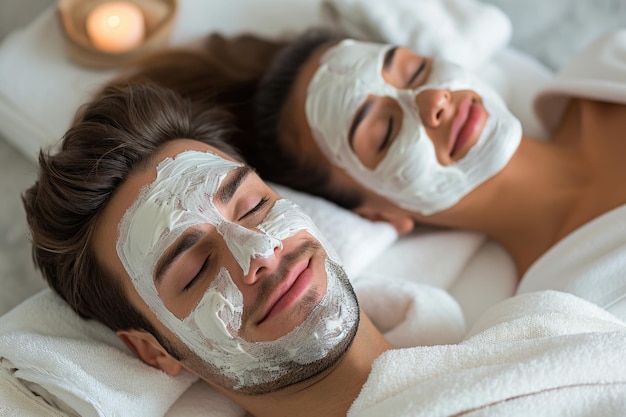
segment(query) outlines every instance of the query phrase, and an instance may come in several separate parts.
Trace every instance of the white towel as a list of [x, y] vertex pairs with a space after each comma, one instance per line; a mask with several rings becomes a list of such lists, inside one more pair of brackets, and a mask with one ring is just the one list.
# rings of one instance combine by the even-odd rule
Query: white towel
[[51, 405], [30, 390], [17, 379], [13, 376], [13, 372], [9, 363], [0, 359], [0, 416], [7, 417], [22, 416], [37, 417], [35, 416], [56, 417], [68, 417], [68, 415], [57, 408]]
[[392, 345], [397, 348], [416, 346], [425, 346], [456, 343], [462, 340], [466, 331], [463, 313], [458, 303], [445, 291], [437, 287], [401, 280], [359, 280], [355, 285], [355, 290], [358, 296], [360, 305], [375, 325]]
[[323, 12], [331, 24], [353, 37], [405, 46], [423, 54], [443, 58], [473, 69], [478, 68], [488, 61], [495, 52], [508, 44], [512, 33], [512, 27], [509, 19], [499, 8], [475, 0], [326, 0], [323, 3]]
[[26, 384], [30, 389], [52, 399], [53, 405], [69, 414], [84, 417], [125, 416], [132, 410], [141, 410], [142, 416], [162, 416], [196, 378], [184, 371], [178, 377], [171, 377], [160, 371], [144, 364], [129, 351], [111, 330], [96, 322], [82, 320], [70, 309], [68, 305], [50, 290], [46, 289], [27, 300], [0, 318], [0, 356], [9, 361], [12, 368], [17, 368], [13, 376]]
[[[348, 417], [377, 417], [383, 415], [398, 417], [433, 416], [476, 416], [480, 415], [535, 416], [573, 415], [622, 416], [626, 406], [626, 324], [597, 306], [570, 294], [547, 291], [518, 296], [503, 302], [487, 313], [475, 329], [475, 335], [459, 345], [423, 347], [388, 351], [375, 361], [369, 379], [348, 413]], [[533, 407], [537, 414], [528, 411], [528, 403], [537, 403], [541, 407]]]

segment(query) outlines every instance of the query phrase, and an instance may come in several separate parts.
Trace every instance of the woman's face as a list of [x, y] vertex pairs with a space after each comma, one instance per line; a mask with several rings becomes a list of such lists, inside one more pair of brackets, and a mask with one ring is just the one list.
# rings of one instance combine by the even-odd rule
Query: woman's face
[[500, 171], [509, 161], [521, 140], [521, 126], [494, 91], [474, 76], [457, 65], [419, 55], [405, 48], [347, 40], [329, 48], [321, 56], [306, 65], [312, 74], [306, 88], [304, 107], [305, 118], [316, 144], [332, 164], [341, 168], [362, 186], [383, 196], [404, 209], [426, 215], [448, 209], [479, 185]]

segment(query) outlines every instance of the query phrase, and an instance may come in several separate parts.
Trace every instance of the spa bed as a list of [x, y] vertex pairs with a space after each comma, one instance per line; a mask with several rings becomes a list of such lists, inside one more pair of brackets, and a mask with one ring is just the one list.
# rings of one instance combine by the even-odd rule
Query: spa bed
[[[146, 367], [131, 355], [112, 333], [93, 323], [81, 321], [47, 289], [36, 271], [27, 265], [29, 248], [18, 196], [14, 191], [1, 223], [9, 233], [0, 261], [22, 263], [23, 269], [3, 269], [0, 315], [0, 415], [64, 416], [69, 415], [95, 416], [118, 415], [131, 406], [143, 416], [244, 416], [243, 410], [187, 375], [172, 379]], [[510, 257], [495, 243], [481, 235], [464, 231], [439, 230], [421, 227], [400, 239], [389, 225], [369, 222], [328, 202], [278, 186], [278, 190], [302, 206], [310, 214], [337, 249], [367, 312], [390, 334], [397, 346], [456, 343], [485, 310], [514, 294], [518, 281]], [[40, 146], [54, 146], [67, 128], [77, 108], [107, 80], [114, 76], [117, 70], [96, 70], [78, 65], [68, 57], [54, 7], [47, 8], [28, 25], [9, 34], [0, 45], [0, 134], [5, 141], [2, 156], [13, 171], [2, 180], [27, 186], [34, 180], [34, 166]], [[545, 138], [545, 131], [531, 110], [533, 95], [550, 80], [556, 67], [564, 63], [575, 50], [606, 29], [626, 21], [626, 8], [605, 3], [605, 13], [594, 11], [602, 21], [570, 22], [559, 20], [558, 13], [576, 18], [584, 2], [571, 11], [567, 2], [554, 2], [554, 19], [532, 19], [533, 2], [495, 1], [512, 24], [482, 30], [475, 42], [488, 36], [491, 43], [481, 61], [471, 63], [480, 74], [498, 89], [528, 132]], [[348, 24], [330, 20], [320, 7], [321, 0], [232, 0], [226, 3], [200, 0], [180, 0], [170, 44], [190, 45], [209, 32], [232, 34], [252, 31], [261, 35], [276, 36], [321, 24]], [[11, 181], [17, 162], [21, 179]], [[575, 37], [567, 32], [574, 24], [580, 33]], [[419, 335], [406, 335], [408, 329], [420, 329]], [[19, 355], [5, 350], [19, 345]], [[544, 41], [542, 49], [534, 38], [541, 35]], [[146, 394], [146, 383], [153, 388]]]

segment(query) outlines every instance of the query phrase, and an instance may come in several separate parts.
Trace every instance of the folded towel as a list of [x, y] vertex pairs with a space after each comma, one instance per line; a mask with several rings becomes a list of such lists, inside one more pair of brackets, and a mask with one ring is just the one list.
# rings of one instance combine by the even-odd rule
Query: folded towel
[[361, 280], [355, 283], [355, 290], [358, 296], [360, 305], [375, 325], [393, 346], [398, 348], [414, 346], [425, 346], [456, 343], [462, 340], [465, 333], [465, 323], [462, 310], [457, 302], [445, 291], [437, 287], [401, 280], [390, 280]]
[[[597, 306], [570, 294], [546, 291], [516, 296], [501, 303], [487, 313], [474, 329], [474, 335], [464, 342], [457, 345], [422, 347], [388, 351], [375, 361], [369, 379], [348, 413], [348, 417], [377, 417], [383, 415], [398, 417], [433, 416], [522, 416], [585, 415], [622, 416], [626, 406], [626, 363], [623, 359], [626, 345], [626, 324]], [[530, 413], [527, 407], [529, 403], [538, 403], [539, 414]]]
[[34, 417], [38, 416], [47, 417], [68, 417], [68, 414], [61, 411], [55, 406], [50, 405], [41, 397], [30, 390], [17, 379], [13, 375], [12, 365], [7, 361], [0, 359], [0, 416], [4, 417], [25, 416]]
[[331, 24], [349, 35], [349, 36], [408, 47], [420, 53], [449, 60], [470, 68], [478, 68], [488, 61], [495, 52], [507, 45], [511, 38], [512, 28], [509, 18], [499, 9], [494, 6], [474, 0], [326, 0], [323, 3], [323, 14]]
[[83, 320], [70, 309], [68, 305], [50, 290], [46, 289], [27, 300], [0, 318], [0, 357], [8, 359], [12, 368], [17, 369], [12, 375], [34, 391], [43, 393], [51, 398], [57, 408], [70, 414], [87, 417], [128, 415], [129, 410], [141, 410], [142, 416], [162, 416], [196, 378], [189, 373], [183, 371], [178, 377], [170, 377], [163, 372], [144, 364], [132, 354], [111, 330], [96, 322]]

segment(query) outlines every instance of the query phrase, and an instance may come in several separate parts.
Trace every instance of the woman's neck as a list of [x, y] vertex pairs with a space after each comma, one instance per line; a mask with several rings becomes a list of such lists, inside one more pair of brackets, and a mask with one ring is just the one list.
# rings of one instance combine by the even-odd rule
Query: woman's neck
[[524, 137], [517, 153], [494, 183], [489, 200], [490, 208], [476, 213], [479, 229], [503, 245], [512, 256], [520, 276], [524, 274], [531, 264], [559, 240], [573, 230], [577, 209], [586, 196], [594, 181], [580, 147], [574, 142], [561, 143], [543, 142]]
[[280, 391], [262, 396], [232, 398], [256, 417], [297, 416], [301, 417], [336, 416], [344, 417], [361, 390], [371, 371], [372, 364], [377, 357], [392, 347], [374, 326], [365, 313], [361, 312], [361, 318], [358, 331], [353, 342], [348, 351], [341, 361], [322, 375], [305, 382]]

